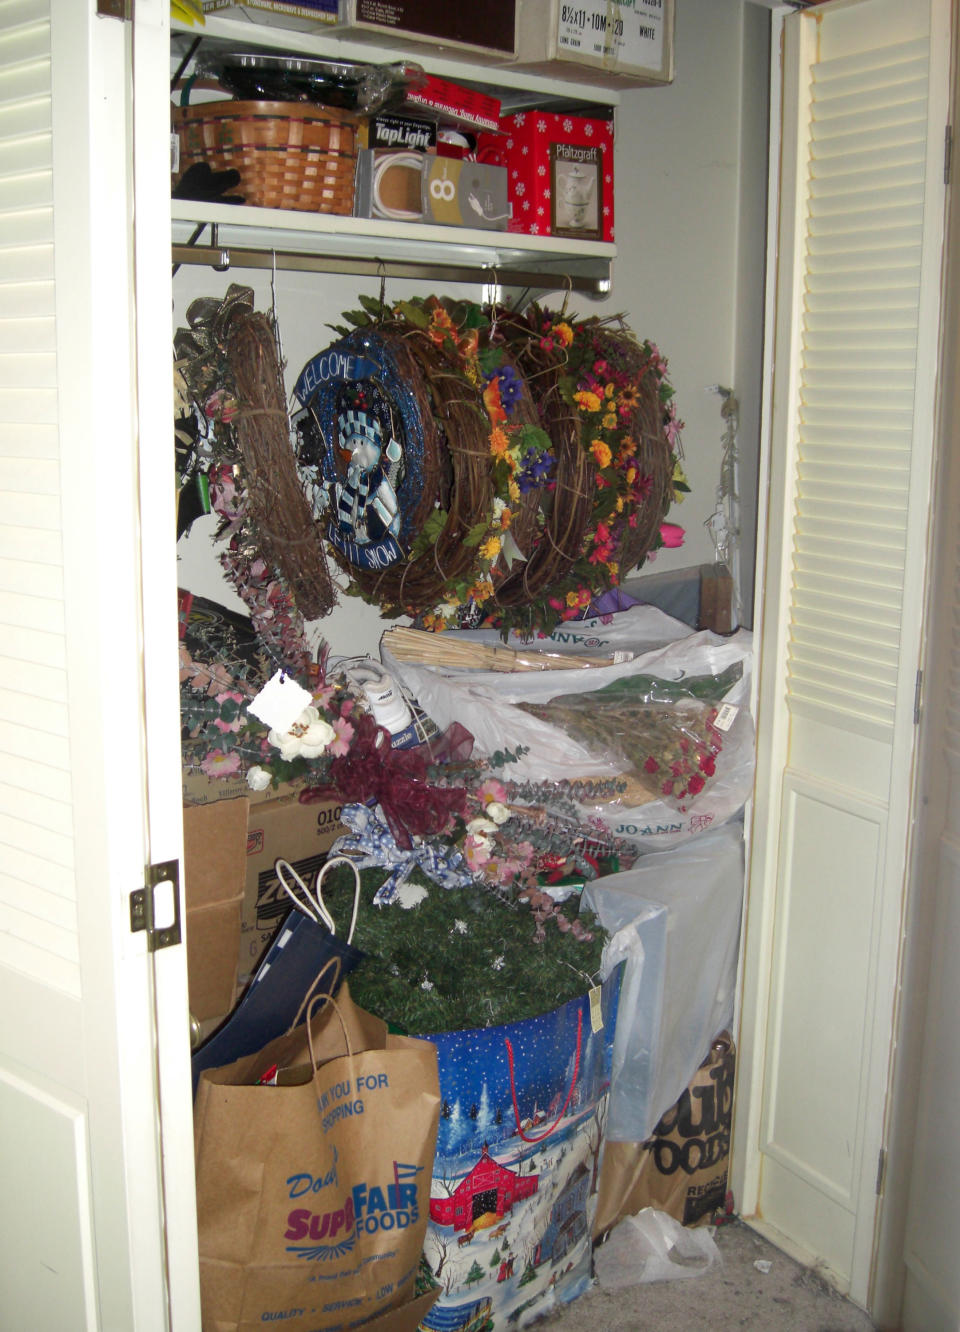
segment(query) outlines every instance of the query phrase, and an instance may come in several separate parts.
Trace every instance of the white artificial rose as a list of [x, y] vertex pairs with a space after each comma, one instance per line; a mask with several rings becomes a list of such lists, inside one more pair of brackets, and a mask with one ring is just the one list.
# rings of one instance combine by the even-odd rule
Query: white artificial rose
[[488, 835], [497, 832], [497, 824], [490, 819], [482, 817], [478, 817], [471, 820], [466, 826], [467, 833], [485, 839]]
[[512, 814], [511, 810], [505, 805], [496, 801], [491, 801], [486, 805], [484, 810], [485, 816], [498, 826], [503, 824], [511, 818]]
[[313, 758], [320, 756], [337, 735], [334, 728], [320, 717], [319, 710], [313, 705], [307, 707], [285, 732], [270, 731], [268, 737], [270, 743], [279, 748], [281, 756], [286, 762], [298, 757]]
[[271, 776], [269, 772], [258, 765], [254, 765], [248, 771], [246, 777], [247, 784], [253, 791], [258, 792], [265, 790], [271, 785]]

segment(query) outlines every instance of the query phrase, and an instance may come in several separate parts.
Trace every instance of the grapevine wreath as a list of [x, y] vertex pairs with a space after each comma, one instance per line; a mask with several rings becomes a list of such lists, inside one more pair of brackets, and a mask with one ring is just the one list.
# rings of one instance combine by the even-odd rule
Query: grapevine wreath
[[380, 606], [386, 616], [408, 614], [429, 630], [490, 623], [528, 635], [549, 632], [559, 620], [575, 616], [662, 543], [660, 528], [671, 503], [687, 489], [679, 461], [679, 423], [664, 360], [653, 343], [639, 341], [619, 317], [577, 319], [535, 307], [523, 315], [433, 297], [388, 305], [362, 298], [363, 309], [346, 313], [340, 339], [310, 360], [297, 379], [297, 450], [301, 479], [337, 560], [350, 576], [350, 591]]

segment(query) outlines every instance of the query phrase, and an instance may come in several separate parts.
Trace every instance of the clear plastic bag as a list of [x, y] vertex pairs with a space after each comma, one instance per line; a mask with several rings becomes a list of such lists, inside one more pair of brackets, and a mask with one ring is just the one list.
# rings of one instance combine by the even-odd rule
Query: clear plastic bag
[[613, 1229], [605, 1242], [597, 1248], [594, 1259], [595, 1271], [599, 1285], [605, 1289], [619, 1289], [649, 1282], [701, 1276], [722, 1263], [720, 1251], [709, 1227], [686, 1228], [666, 1213], [653, 1208], [645, 1208], [634, 1216], [626, 1218]]

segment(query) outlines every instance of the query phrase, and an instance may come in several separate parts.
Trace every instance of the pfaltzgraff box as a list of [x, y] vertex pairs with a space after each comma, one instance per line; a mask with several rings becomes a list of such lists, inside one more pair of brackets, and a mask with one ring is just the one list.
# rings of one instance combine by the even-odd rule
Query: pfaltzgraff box
[[501, 135], [480, 135], [476, 154], [482, 162], [504, 166], [508, 173], [508, 197], [511, 213], [508, 230], [527, 234], [609, 242], [614, 241], [613, 119], [592, 119], [545, 111], [529, 111], [501, 117]]
[[293, 903], [281, 885], [274, 866], [278, 859], [287, 860], [308, 886], [322, 866], [334, 841], [348, 830], [340, 821], [341, 806], [333, 802], [302, 803], [295, 795], [251, 805], [247, 824], [246, 873], [242, 908], [238, 971], [241, 983], [249, 976]]
[[377, 150], [370, 149], [359, 152], [355, 185], [355, 216], [506, 231], [509, 218], [506, 169], [500, 166], [409, 151]]
[[466, 3], [453, 3], [449, 0], [339, 0], [339, 22], [341, 30], [356, 41], [371, 40], [383, 45], [391, 44], [386, 39], [401, 39], [404, 50], [433, 49], [444, 47], [510, 58], [516, 54], [516, 0], [470, 0]]
[[580, 82], [596, 80], [599, 72], [614, 85], [637, 86], [671, 82], [674, 76], [674, 0], [620, 0], [613, 6], [606, 0], [576, 0], [575, 4], [558, 0], [523, 0], [517, 23], [517, 66], [534, 72]]

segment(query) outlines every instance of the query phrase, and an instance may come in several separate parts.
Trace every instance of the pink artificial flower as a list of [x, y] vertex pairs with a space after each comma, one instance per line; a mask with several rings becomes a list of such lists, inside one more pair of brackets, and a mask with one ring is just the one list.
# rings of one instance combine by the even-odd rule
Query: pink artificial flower
[[313, 703], [320, 711], [327, 711], [335, 690], [333, 684], [326, 684], [313, 693]]
[[488, 839], [470, 834], [466, 837], [464, 843], [464, 853], [468, 866], [474, 871], [482, 869], [491, 858], [492, 848]]
[[201, 762], [200, 769], [210, 777], [223, 778], [236, 774], [240, 769], [240, 757], [236, 751], [226, 752], [218, 749], [210, 750]]
[[327, 752], [338, 757], [343, 757], [349, 752], [350, 742], [353, 737], [356, 728], [342, 716], [333, 720], [331, 724], [336, 734], [336, 739], [328, 745]]
[[[239, 732], [241, 724], [241, 715], [239, 711], [232, 722], [227, 722], [222, 717], [215, 718], [213, 724], [222, 733]], [[230, 700], [241, 705], [244, 697], [239, 693], [232, 691], [226, 691], [217, 694], [214, 699], [218, 704], [222, 704]]]
[[503, 784], [492, 778], [487, 780], [478, 787], [477, 794], [484, 804], [494, 802], [502, 804], [507, 804], [507, 793]]
[[684, 544], [685, 534], [685, 530], [681, 527], [675, 524], [669, 523], [662, 523], [660, 527], [660, 534], [664, 546], [668, 548], [679, 548]]

